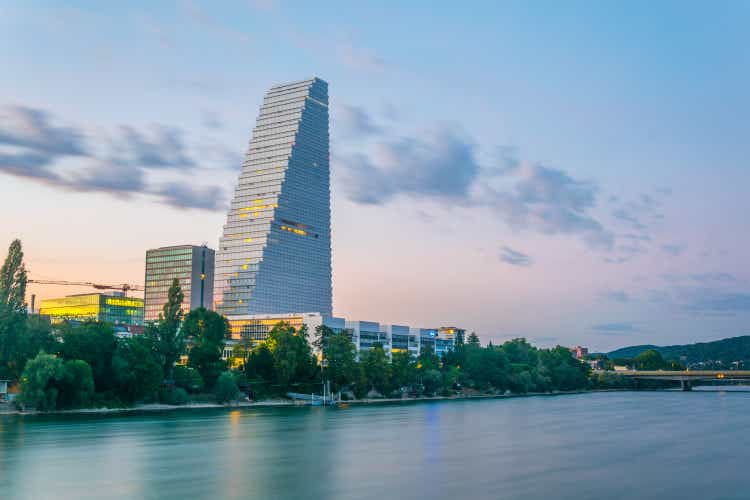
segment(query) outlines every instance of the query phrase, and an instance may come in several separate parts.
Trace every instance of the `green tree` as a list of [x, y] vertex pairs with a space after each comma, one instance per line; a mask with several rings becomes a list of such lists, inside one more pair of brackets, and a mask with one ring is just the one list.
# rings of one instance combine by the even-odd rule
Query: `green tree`
[[310, 347], [304, 335], [299, 335], [288, 323], [278, 323], [269, 333], [266, 343], [274, 359], [274, 366], [278, 382], [283, 390], [287, 390], [294, 382], [309, 382], [313, 367]]
[[147, 325], [145, 332], [146, 337], [151, 341], [152, 349], [156, 356], [158, 362], [162, 368], [165, 379], [169, 381], [173, 381], [173, 371], [174, 365], [184, 351], [184, 338], [180, 329], [183, 314], [181, 306], [185, 296], [176, 277], [168, 291], [168, 298], [158, 319], [155, 323]]
[[480, 340], [478, 336], [477, 336], [475, 332], [472, 332], [468, 337], [467, 342], [465, 342], [469, 345], [474, 346], [480, 346]]
[[63, 363], [63, 370], [60, 378], [54, 381], [58, 389], [57, 408], [63, 409], [74, 408], [85, 408], [91, 405], [95, 389], [91, 366], [83, 360], [70, 360]]
[[60, 345], [60, 353], [64, 360], [82, 360], [89, 364], [92, 370], [96, 391], [101, 392], [113, 390], [117, 384], [113, 367], [113, 361], [117, 348], [117, 339], [113, 327], [108, 323], [96, 321], [88, 321], [76, 326], [65, 322], [60, 328], [63, 341]]
[[649, 349], [636, 356], [633, 361], [637, 370], [659, 370], [667, 368], [669, 365], [664, 360], [661, 354], [657, 351], [653, 349]]
[[174, 369], [174, 378], [176, 387], [184, 388], [188, 393], [199, 393], [204, 387], [204, 382], [199, 372], [195, 369], [187, 366], [177, 365]]
[[56, 356], [40, 352], [36, 357], [28, 361], [20, 380], [21, 391], [19, 397], [19, 401], [22, 405], [35, 408], [39, 411], [49, 411], [61, 408], [75, 408], [89, 405], [94, 392], [94, 385], [91, 368], [86, 362], [80, 360], [64, 361]]
[[378, 342], [373, 345], [372, 348], [361, 354], [361, 363], [367, 383], [368, 389], [373, 389], [383, 395], [387, 395], [390, 388], [391, 372], [391, 366], [382, 344]]
[[63, 376], [63, 360], [51, 354], [41, 353], [34, 358], [28, 361], [20, 380], [20, 393], [18, 397], [19, 401], [22, 405], [37, 409], [39, 411], [50, 411], [56, 409], [59, 390], [55, 383]]
[[411, 353], [405, 351], [401, 352], [392, 353], [391, 372], [391, 386], [400, 389], [413, 385], [416, 378], [417, 369], [416, 368], [416, 359]]
[[0, 271], [0, 378], [17, 379], [23, 370], [24, 364], [27, 358], [27, 351], [24, 344], [24, 330], [26, 318], [25, 294], [27, 281], [27, 276], [23, 259], [23, 253], [20, 240], [15, 239], [10, 245], [8, 254]]
[[216, 395], [216, 399], [218, 403], [223, 404], [237, 401], [239, 397], [240, 392], [234, 377], [231, 372], [223, 372], [217, 380], [215, 391]]
[[549, 378], [550, 385], [549, 389], [567, 391], [584, 389], [588, 386], [590, 368], [587, 364], [575, 359], [566, 347], [558, 346], [552, 349], [543, 349], [539, 351], [540, 364], [541, 366], [540, 371], [542, 375]]
[[134, 337], [119, 341], [116, 354], [113, 360], [113, 369], [117, 386], [117, 394], [121, 401], [127, 404], [131, 404], [143, 400], [153, 399], [157, 393], [163, 379], [163, 373], [162, 368], [154, 358], [148, 340], [142, 337]]
[[266, 382], [272, 383], [276, 383], [276, 375], [273, 355], [267, 345], [262, 344], [253, 349], [248, 359], [245, 372], [248, 379], [259, 379]]
[[328, 340], [331, 336], [335, 335], [335, 332], [329, 327], [323, 324], [316, 326], [315, 331], [315, 339], [312, 343], [317, 352], [322, 352], [327, 344]]
[[438, 370], [430, 368], [424, 371], [422, 375], [422, 383], [424, 387], [425, 392], [429, 395], [434, 395], [442, 386], [443, 382], [441, 372]]
[[182, 327], [182, 334], [193, 343], [189, 351], [188, 366], [197, 369], [208, 389], [212, 389], [220, 374], [226, 370], [226, 363], [222, 358], [226, 337], [229, 331], [229, 325], [226, 317], [202, 307], [192, 311], [186, 315]]
[[340, 390], [348, 385], [356, 383], [359, 378], [359, 367], [356, 361], [356, 347], [352, 342], [349, 336], [346, 332], [330, 335], [323, 349], [323, 357], [327, 363], [323, 375], [324, 379], [331, 381], [331, 390], [335, 392]]

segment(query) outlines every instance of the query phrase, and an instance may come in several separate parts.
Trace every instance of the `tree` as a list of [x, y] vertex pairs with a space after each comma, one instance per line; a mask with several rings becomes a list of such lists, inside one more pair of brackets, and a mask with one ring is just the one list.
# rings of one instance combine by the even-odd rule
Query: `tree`
[[224, 372], [218, 377], [216, 384], [216, 401], [221, 404], [237, 401], [240, 392], [233, 375], [229, 372]]
[[87, 321], [79, 325], [72, 325], [65, 322], [60, 328], [63, 341], [60, 345], [60, 354], [64, 360], [82, 360], [88, 363], [92, 370], [96, 391], [101, 392], [113, 390], [117, 384], [113, 367], [113, 363], [118, 343], [113, 327], [107, 323], [96, 321]]
[[374, 389], [381, 394], [385, 395], [389, 392], [390, 382], [390, 364], [382, 344], [378, 342], [373, 345], [372, 348], [364, 352], [361, 356], [361, 363], [363, 367], [368, 389]]
[[480, 346], [480, 340], [478, 336], [477, 336], [475, 332], [473, 332], [468, 336], [467, 343], [469, 345], [476, 346]]
[[24, 330], [26, 318], [25, 295], [27, 280], [27, 276], [23, 260], [23, 254], [20, 240], [15, 239], [10, 245], [8, 254], [0, 271], [0, 378], [17, 379], [23, 370], [23, 366], [27, 358], [27, 353], [24, 347]]
[[397, 352], [392, 354], [391, 371], [391, 386], [400, 389], [412, 385], [416, 378], [416, 362], [415, 357], [408, 352]]
[[72, 408], [88, 406], [94, 393], [94, 383], [90, 366], [85, 361], [77, 360], [65, 362], [56, 356], [44, 353], [40, 353], [28, 362], [20, 380], [21, 391], [19, 398], [21, 404], [32, 407], [40, 411], [50, 411], [59, 408]]
[[59, 380], [63, 374], [63, 361], [55, 356], [45, 353], [41, 353], [34, 358], [29, 360], [20, 379], [20, 389], [19, 400], [22, 405], [31, 407], [41, 411], [50, 411], [56, 409], [59, 390], [55, 385], [55, 381]]
[[62, 409], [75, 408], [82, 408], [90, 406], [95, 391], [92, 370], [89, 364], [82, 360], [71, 360], [63, 363], [63, 369], [61, 377], [55, 381], [59, 392], [57, 400], [57, 407]]
[[261, 344], [252, 351], [248, 359], [245, 372], [248, 379], [260, 379], [265, 382], [276, 383], [276, 375], [273, 355], [266, 344]]
[[274, 366], [278, 382], [286, 390], [295, 382], [309, 381], [312, 374], [312, 360], [310, 347], [305, 337], [299, 334], [287, 323], [277, 323], [269, 333], [266, 343], [274, 359]]
[[123, 403], [132, 404], [141, 400], [153, 398], [157, 393], [163, 378], [162, 368], [153, 357], [148, 340], [142, 337], [134, 337], [119, 341], [117, 351], [113, 363], [113, 369], [117, 386], [117, 393]]
[[163, 311], [155, 323], [147, 325], [145, 334], [151, 341], [152, 349], [156, 356], [158, 361], [162, 368], [165, 379], [169, 381], [173, 380], [173, 366], [184, 350], [184, 338], [180, 330], [183, 313], [181, 307], [184, 297], [177, 278], [175, 278], [168, 291], [168, 300], [163, 307]]
[[335, 332], [329, 327], [323, 324], [316, 326], [315, 331], [315, 339], [313, 342], [313, 346], [317, 352], [322, 352], [327, 344], [328, 340], [331, 336], [335, 335]]
[[226, 337], [229, 331], [229, 325], [227, 319], [218, 313], [202, 308], [189, 312], [185, 317], [182, 327], [182, 334], [188, 339], [192, 341], [192, 346], [189, 351], [188, 366], [197, 369], [208, 389], [212, 389], [220, 374], [226, 370], [226, 363], [222, 358]]
[[323, 357], [326, 361], [327, 365], [323, 374], [324, 379], [330, 381], [332, 391], [336, 392], [348, 385], [353, 384], [358, 380], [358, 365], [356, 361], [356, 346], [354, 345], [346, 332], [330, 335], [323, 349]]
[[663, 369], [668, 366], [659, 352], [653, 349], [650, 349], [643, 352], [633, 359], [636, 369], [641, 370], [658, 370]]

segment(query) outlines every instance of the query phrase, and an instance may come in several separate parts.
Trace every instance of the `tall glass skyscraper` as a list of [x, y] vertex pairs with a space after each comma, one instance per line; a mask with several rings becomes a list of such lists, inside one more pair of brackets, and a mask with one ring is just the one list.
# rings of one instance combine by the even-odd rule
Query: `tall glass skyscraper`
[[215, 309], [225, 315], [302, 312], [317, 312], [328, 315], [332, 314], [330, 210], [329, 120], [327, 83], [317, 78], [272, 87], [265, 96], [233, 197], [216, 256], [214, 295]]

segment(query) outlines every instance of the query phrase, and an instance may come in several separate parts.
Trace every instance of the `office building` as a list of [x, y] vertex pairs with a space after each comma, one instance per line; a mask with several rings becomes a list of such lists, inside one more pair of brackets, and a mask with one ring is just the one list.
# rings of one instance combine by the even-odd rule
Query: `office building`
[[317, 78], [272, 87], [264, 98], [232, 200], [217, 251], [214, 302], [217, 311], [227, 316], [263, 314], [287, 314], [293, 311], [316, 311], [327, 317], [332, 313], [330, 211], [329, 120], [327, 83]]
[[109, 322], [115, 325], [126, 325], [139, 326], [144, 324], [144, 303], [143, 299], [125, 296], [124, 292], [113, 292], [109, 293], [96, 293], [72, 295], [61, 298], [43, 299], [39, 310], [39, 315], [48, 316], [53, 324], [57, 324], [63, 321], [85, 321], [89, 320]]
[[169, 288], [172, 284], [174, 279], [178, 279], [184, 296], [182, 308], [184, 313], [202, 307], [212, 310], [212, 305], [215, 251], [205, 246], [181, 245], [147, 250], [146, 255], [145, 288], [145, 322], [157, 320], [167, 300]]
[[[433, 329], [413, 328], [402, 325], [390, 325], [369, 321], [346, 320], [342, 318], [312, 312], [305, 313], [268, 314], [254, 315], [236, 315], [228, 317], [230, 332], [225, 354], [230, 353], [233, 345], [242, 342], [262, 343], [267, 340], [269, 332], [278, 324], [283, 322], [297, 329], [306, 324], [310, 341], [314, 341], [316, 328], [321, 325], [329, 327], [336, 333], [347, 331], [358, 354], [372, 348], [376, 344], [380, 342], [389, 358], [396, 352], [407, 352], [416, 357], [426, 349], [442, 355], [455, 348], [456, 333], [463, 330], [453, 327], [445, 327]], [[436, 341], [443, 342], [436, 348]]]

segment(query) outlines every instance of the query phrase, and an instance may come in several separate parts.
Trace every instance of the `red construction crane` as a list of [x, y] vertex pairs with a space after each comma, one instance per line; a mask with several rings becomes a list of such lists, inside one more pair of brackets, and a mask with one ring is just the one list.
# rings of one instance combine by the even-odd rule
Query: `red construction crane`
[[91, 287], [100, 290], [119, 290], [126, 292], [131, 290], [140, 291], [144, 291], [144, 287], [140, 285], [128, 284], [108, 285], [90, 282], [78, 282], [59, 280], [28, 279], [27, 283], [44, 284], [70, 286], [82, 286]]

